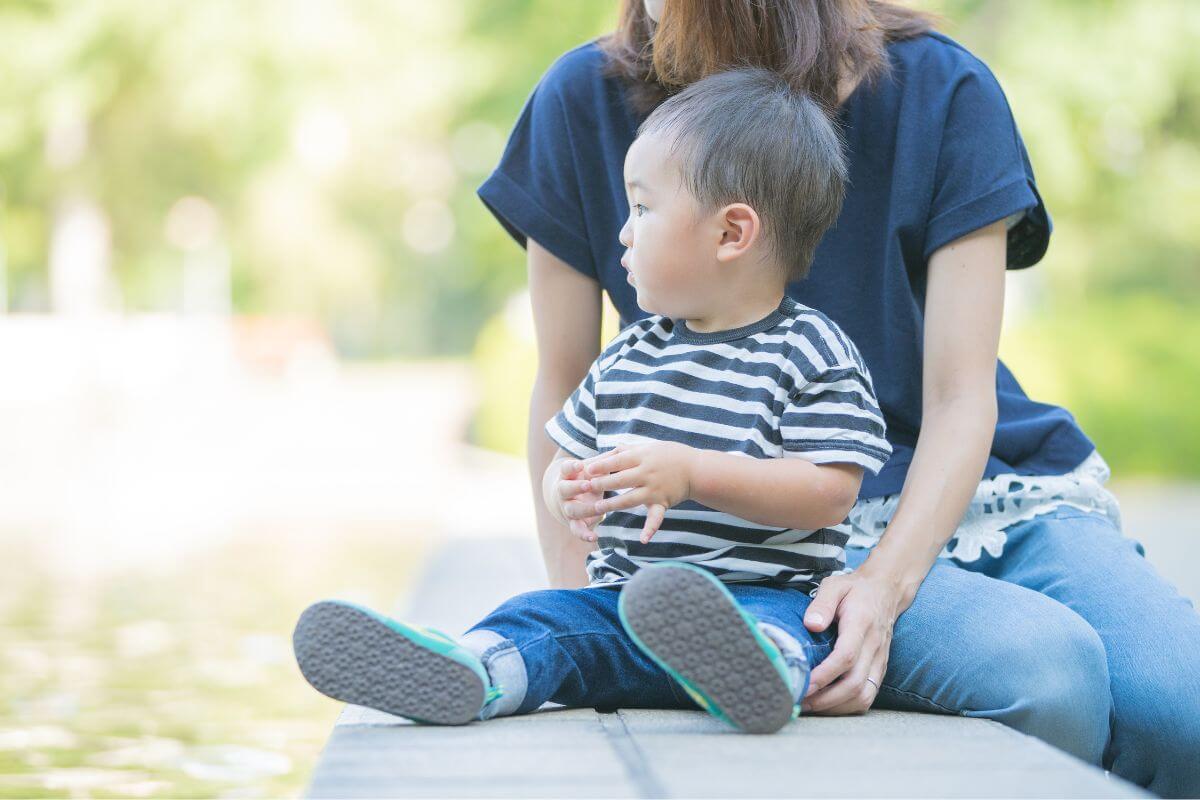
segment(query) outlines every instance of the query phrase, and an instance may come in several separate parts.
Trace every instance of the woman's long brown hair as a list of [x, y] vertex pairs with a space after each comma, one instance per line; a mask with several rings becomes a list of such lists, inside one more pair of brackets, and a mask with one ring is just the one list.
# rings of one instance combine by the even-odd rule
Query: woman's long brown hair
[[735, 66], [760, 66], [779, 72], [831, 111], [839, 104], [839, 79], [855, 84], [874, 79], [887, 70], [886, 43], [925, 34], [933, 25], [933, 16], [882, 0], [666, 0], [657, 23], [646, 14], [643, 0], [623, 0], [617, 30], [598, 41], [610, 58], [605, 71], [628, 81], [630, 102], [638, 113], [647, 114], [672, 93], [712, 73]]

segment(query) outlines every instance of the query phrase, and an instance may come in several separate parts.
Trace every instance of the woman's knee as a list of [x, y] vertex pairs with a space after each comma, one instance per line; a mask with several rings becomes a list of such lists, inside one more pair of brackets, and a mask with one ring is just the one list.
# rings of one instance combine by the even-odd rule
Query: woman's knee
[[1060, 607], [1014, 632], [1014, 641], [1000, 641], [979, 673], [994, 682], [988, 708], [967, 713], [998, 719], [1011, 727], [1042, 739], [1090, 763], [1100, 764], [1109, 737], [1112, 702], [1106, 652], [1100, 636], [1087, 622], [1064, 606]]

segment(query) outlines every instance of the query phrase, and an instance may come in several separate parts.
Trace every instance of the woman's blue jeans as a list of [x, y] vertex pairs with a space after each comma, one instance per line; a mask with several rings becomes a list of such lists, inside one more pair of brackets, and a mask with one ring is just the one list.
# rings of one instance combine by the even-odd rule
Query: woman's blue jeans
[[[1009, 527], [1002, 555], [965, 563], [939, 558], [896, 625], [887, 672], [873, 707], [934, 712], [989, 718], [1041, 739], [1164, 797], [1200, 797], [1200, 618], [1192, 603], [1150, 565], [1139, 542], [1126, 537], [1103, 515], [1062, 507], [1052, 513]], [[863, 563], [870, 550], [851, 547], [846, 554], [851, 568]]]

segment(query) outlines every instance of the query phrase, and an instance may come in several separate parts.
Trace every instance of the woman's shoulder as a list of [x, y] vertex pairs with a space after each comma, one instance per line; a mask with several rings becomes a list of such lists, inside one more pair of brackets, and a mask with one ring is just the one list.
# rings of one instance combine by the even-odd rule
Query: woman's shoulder
[[892, 42], [888, 48], [893, 66], [901, 66], [906, 83], [953, 85], [972, 78], [995, 82], [995, 77], [985, 62], [960, 43], [941, 32], [930, 31], [911, 38]]
[[548, 90], [565, 99], [588, 97], [608, 79], [603, 72], [607, 57], [599, 43], [599, 38], [594, 38], [578, 45], [561, 54], [547, 67], [538, 84], [540, 90]]

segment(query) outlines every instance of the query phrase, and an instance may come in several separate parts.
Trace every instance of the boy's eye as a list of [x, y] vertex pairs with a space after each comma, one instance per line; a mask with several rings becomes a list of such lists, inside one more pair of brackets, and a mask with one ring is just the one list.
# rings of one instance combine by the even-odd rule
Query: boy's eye
[[641, 210], [647, 208], [643, 204], [637, 203], [633, 207], [637, 216], [641, 216], [642, 214]]

